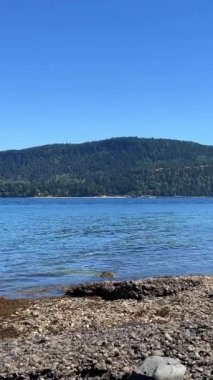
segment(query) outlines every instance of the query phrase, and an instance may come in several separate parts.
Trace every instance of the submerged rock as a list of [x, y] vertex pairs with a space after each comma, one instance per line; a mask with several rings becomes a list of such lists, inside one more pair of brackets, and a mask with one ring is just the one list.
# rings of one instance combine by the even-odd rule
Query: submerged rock
[[114, 278], [115, 276], [116, 275], [112, 272], [104, 271], [100, 273], [99, 276], [99, 277], [104, 278]]

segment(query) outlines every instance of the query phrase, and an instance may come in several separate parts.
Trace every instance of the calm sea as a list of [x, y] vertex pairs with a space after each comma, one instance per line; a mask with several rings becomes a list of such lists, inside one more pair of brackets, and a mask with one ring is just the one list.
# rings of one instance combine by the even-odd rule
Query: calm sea
[[32, 296], [35, 290], [45, 290], [44, 295], [59, 294], [62, 290], [57, 286], [99, 280], [99, 276], [102, 271], [111, 271], [115, 273], [117, 279], [134, 279], [152, 276], [188, 274], [213, 274], [213, 198], [154, 198], [94, 199], [71, 198], [67, 199], [0, 199], [0, 294], [8, 297]]

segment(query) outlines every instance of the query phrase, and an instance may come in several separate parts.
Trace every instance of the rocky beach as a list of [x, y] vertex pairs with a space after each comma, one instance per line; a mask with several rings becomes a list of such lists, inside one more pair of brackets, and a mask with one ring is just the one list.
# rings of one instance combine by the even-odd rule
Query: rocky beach
[[62, 298], [41, 298], [37, 300], [7, 300], [0, 297], [0, 379], [82, 379], [127, 379], [134, 369], [147, 357], [151, 355], [166, 356], [179, 359], [187, 368], [185, 379], [209, 380], [213, 379], [213, 276], [190, 276], [186, 277], [166, 277], [124, 282], [108, 281], [71, 287]]

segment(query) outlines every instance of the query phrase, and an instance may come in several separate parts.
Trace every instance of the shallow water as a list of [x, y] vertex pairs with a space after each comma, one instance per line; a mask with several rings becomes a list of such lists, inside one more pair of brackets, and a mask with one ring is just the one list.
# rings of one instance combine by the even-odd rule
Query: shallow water
[[0, 295], [19, 298], [21, 294], [32, 296], [34, 289], [47, 290], [41, 294], [58, 294], [61, 290], [56, 286], [99, 280], [99, 276], [102, 271], [111, 271], [115, 273], [117, 279], [132, 279], [150, 276], [189, 274], [213, 274], [213, 198], [130, 198], [116, 199], [102, 198], [86, 199], [80, 198], [58, 199], [33, 199], [0, 199]]

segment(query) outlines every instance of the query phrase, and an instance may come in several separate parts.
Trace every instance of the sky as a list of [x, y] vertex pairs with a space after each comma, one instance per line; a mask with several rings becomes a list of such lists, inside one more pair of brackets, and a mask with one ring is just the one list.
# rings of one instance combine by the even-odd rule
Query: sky
[[15, 149], [54, 143], [75, 143], [121, 136], [158, 137], [195, 141], [213, 146], [213, 0], [55, 0], [0, 0], [0, 150]]

